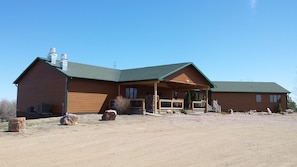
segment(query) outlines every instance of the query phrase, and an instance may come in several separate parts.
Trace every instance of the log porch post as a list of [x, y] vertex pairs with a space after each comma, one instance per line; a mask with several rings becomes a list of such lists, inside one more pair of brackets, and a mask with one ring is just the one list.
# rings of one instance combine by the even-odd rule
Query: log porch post
[[205, 113], [209, 112], [208, 111], [208, 94], [209, 88], [207, 88], [206, 91], [206, 100], [205, 109]]
[[154, 109], [153, 113], [156, 114], [157, 112], [158, 99], [157, 94], [157, 83], [159, 82], [155, 82], [154, 85]]

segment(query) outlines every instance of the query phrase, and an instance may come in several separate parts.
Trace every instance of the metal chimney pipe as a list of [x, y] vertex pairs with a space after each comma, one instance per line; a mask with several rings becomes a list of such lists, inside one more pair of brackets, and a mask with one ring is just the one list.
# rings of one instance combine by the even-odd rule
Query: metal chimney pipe
[[60, 67], [62, 70], [67, 71], [68, 67], [68, 65], [67, 54], [62, 54], [61, 56], [61, 60]]
[[48, 58], [51, 63], [52, 64], [56, 64], [57, 56], [56, 52], [56, 48], [50, 48], [49, 55], [48, 53]]

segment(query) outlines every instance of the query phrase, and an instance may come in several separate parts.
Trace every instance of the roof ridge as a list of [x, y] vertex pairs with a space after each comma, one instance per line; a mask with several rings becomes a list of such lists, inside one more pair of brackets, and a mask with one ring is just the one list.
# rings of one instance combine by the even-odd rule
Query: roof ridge
[[184, 62], [182, 63], [176, 63], [168, 64], [160, 65], [156, 65], [141, 67], [132, 68], [124, 69], [120, 70], [122, 71], [131, 70], [135, 70], [147, 68], [163, 67], [166, 66], [179, 65], [183, 64], [187, 65], [185, 64], [192, 64], [192, 62]]
[[277, 83], [275, 82], [254, 82], [248, 81], [250, 82], [245, 82], [239, 81], [241, 82], [235, 81], [213, 81], [213, 83], [217, 86], [211, 90], [215, 92], [250, 92], [257, 93], [255, 92], [272, 93], [289, 93], [289, 91]]

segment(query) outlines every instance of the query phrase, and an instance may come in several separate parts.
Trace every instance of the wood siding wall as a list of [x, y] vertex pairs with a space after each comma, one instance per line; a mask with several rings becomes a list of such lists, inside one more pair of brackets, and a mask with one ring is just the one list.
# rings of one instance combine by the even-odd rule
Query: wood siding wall
[[207, 80], [201, 75], [199, 75], [197, 71], [191, 66], [189, 66], [185, 68], [167, 77], [166, 76], [166, 80], [169, 80], [173, 82], [175, 81], [183, 83], [187, 83], [192, 84], [194, 83], [208, 86], [209, 84]]
[[59, 115], [62, 111], [62, 103], [65, 103], [65, 84], [66, 80], [65, 76], [61, 74], [56, 72], [56, 70], [51, 67], [43, 62], [39, 61], [34, 65], [18, 83], [17, 104], [17, 111], [18, 115], [22, 115], [27, 111], [30, 106], [35, 106], [42, 103], [50, 104], [52, 108], [52, 112]]
[[[236, 111], [246, 111], [244, 112], [251, 110], [263, 111], [267, 111], [267, 107], [269, 107], [273, 112], [277, 112], [278, 103], [274, 102], [270, 102], [270, 95], [281, 95], [281, 104], [283, 112], [286, 108], [286, 94], [280, 94], [270, 93], [272, 94], [264, 93], [230, 93], [212, 92], [211, 97], [212, 95], [212, 99], [218, 100], [219, 105], [221, 105], [222, 109], [222, 111], [227, 111], [230, 109], [232, 109]], [[256, 95], [261, 95], [261, 102], [256, 102]]]
[[75, 113], [98, 113], [98, 112], [102, 113], [107, 109], [109, 109], [109, 101], [112, 99], [116, 98], [118, 91], [118, 84], [111, 82], [97, 81], [93, 80], [75, 79], [71, 79], [73, 80], [69, 80], [68, 95], [68, 112]]

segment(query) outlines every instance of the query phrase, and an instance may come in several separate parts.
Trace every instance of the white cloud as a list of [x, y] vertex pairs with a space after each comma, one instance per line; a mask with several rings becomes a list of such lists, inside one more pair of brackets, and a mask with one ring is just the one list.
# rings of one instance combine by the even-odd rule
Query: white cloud
[[252, 8], [256, 8], [256, 6], [257, 0], [250, 0], [251, 9]]

